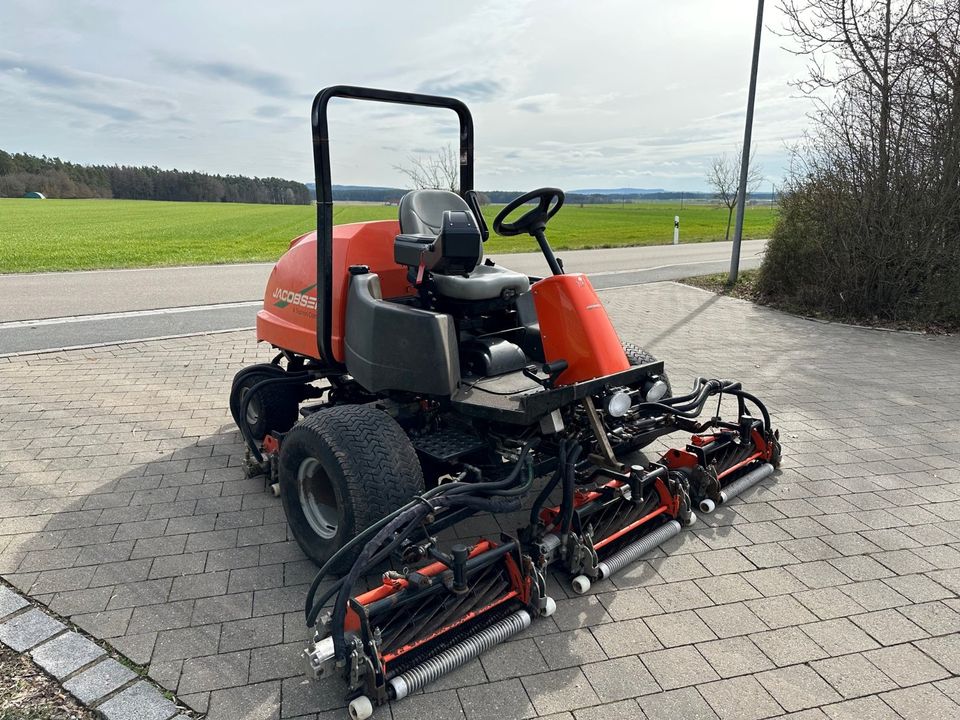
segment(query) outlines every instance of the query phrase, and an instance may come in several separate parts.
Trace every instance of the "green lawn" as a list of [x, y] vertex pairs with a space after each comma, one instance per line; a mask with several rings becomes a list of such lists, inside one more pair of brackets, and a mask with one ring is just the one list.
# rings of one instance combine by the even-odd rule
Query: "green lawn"
[[[290, 239], [315, 227], [315, 207], [215, 203], [187, 203], [115, 200], [38, 200], [0, 199], [0, 273], [262, 261], [274, 261], [286, 248]], [[723, 239], [726, 222], [726, 209], [688, 203], [680, 213], [678, 202], [648, 202], [629, 205], [566, 206], [551, 222], [547, 233], [555, 249], [565, 249], [662, 244], [672, 242], [673, 215], [681, 214], [681, 242], [699, 242]], [[335, 208], [336, 224], [397, 217], [396, 206], [341, 204]], [[750, 238], [769, 237], [775, 218], [775, 210], [768, 207], [750, 208], [746, 212], [744, 236]], [[491, 237], [486, 252], [511, 252], [536, 251], [536, 242], [525, 236], [509, 238]], [[491, 206], [484, 210], [489, 225], [500, 207]]]

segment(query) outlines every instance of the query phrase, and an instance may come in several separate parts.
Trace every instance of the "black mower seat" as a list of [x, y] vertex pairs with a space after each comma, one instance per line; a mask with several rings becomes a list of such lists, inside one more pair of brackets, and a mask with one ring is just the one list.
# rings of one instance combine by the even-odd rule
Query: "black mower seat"
[[[481, 240], [478, 265], [468, 274], [451, 275], [436, 273], [432, 274], [435, 287], [440, 294], [453, 299], [470, 301], [489, 300], [502, 296], [506, 290], [519, 294], [529, 291], [529, 281], [526, 276], [502, 267], [482, 264], [483, 252]], [[466, 202], [458, 195], [450, 191], [425, 189], [411, 191], [404, 195], [399, 204], [399, 220], [402, 235], [440, 235], [444, 210], [472, 213]]]

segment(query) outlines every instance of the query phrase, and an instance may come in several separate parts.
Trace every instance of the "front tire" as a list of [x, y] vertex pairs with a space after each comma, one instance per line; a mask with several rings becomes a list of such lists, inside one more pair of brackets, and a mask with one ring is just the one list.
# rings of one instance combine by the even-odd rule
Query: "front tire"
[[[656, 362], [657, 358], [650, 353], [634, 343], [624, 342], [622, 346], [630, 365], [635, 366]], [[665, 370], [659, 375], [659, 379], [663, 381], [667, 387], [666, 394], [662, 397], [668, 397], [672, 396], [672, 387], [668, 376]]]
[[244, 401], [253, 387], [265, 380], [286, 378], [286, 372], [276, 366], [267, 365], [247, 368], [237, 374], [232, 387], [230, 399], [230, 407], [234, 420], [241, 429], [245, 428], [253, 440], [259, 443], [272, 431], [287, 432], [299, 419], [299, 404], [302, 397], [302, 386], [283, 382], [271, 383], [257, 390], [244, 411], [243, 407]]
[[[294, 538], [306, 554], [318, 565], [324, 564], [350, 539], [423, 491], [424, 485], [422, 470], [412, 443], [394, 419], [379, 409], [362, 406], [336, 406], [317, 411], [297, 423], [283, 439], [279, 460], [280, 494], [288, 523]], [[362, 547], [358, 547], [330, 568], [334, 574], [343, 574], [349, 570]]]

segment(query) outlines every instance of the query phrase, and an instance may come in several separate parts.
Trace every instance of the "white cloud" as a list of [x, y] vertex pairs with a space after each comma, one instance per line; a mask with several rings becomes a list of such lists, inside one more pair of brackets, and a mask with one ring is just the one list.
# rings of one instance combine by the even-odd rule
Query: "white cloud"
[[[468, 5], [437, 0], [335, 4], [306, 0], [261, 4], [235, 2], [56, 0], [44, 3], [5, 0], [0, 11], [0, 147], [87, 162], [126, 163], [313, 179], [309, 118], [311, 97], [324, 85], [347, 84], [456, 94], [469, 103], [476, 119], [477, 187], [523, 189], [547, 184], [567, 187], [636, 184], [677, 189], [701, 189], [709, 157], [735, 148], [741, 138], [755, 9], [753, 2], [601, 0], [589, 4], [572, 0], [497, 0]], [[396, 185], [403, 181], [394, 168], [409, 154], [457, 141], [453, 115], [355, 103], [330, 106], [335, 182]], [[780, 48], [781, 39], [765, 33], [754, 136], [758, 159], [771, 179], [778, 180], [786, 165], [785, 144], [801, 136], [808, 106], [787, 84], [804, 71], [802, 62]], [[767, 25], [779, 27], [776, 9], [768, 6]]]

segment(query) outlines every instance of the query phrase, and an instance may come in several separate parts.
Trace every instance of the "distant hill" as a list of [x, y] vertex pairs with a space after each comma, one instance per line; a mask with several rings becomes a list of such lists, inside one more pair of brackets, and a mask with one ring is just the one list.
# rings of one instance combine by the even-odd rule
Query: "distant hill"
[[[565, 191], [566, 202], [572, 204], [608, 204], [635, 201], [666, 200], [711, 201], [714, 197], [713, 193], [641, 188], [615, 188], [611, 189], [584, 189]], [[349, 185], [332, 185], [333, 200], [344, 202], [373, 202], [396, 203], [409, 189], [375, 186]], [[494, 204], [505, 204], [526, 191], [520, 190], [492, 190], [480, 192], [481, 197]], [[750, 200], [770, 200], [772, 196], [770, 192], [757, 192], [750, 195]], [[311, 194], [315, 199], [315, 183], [305, 183]]]
[[624, 196], [658, 194], [666, 193], [667, 191], [663, 189], [631, 188], [627, 188], [589, 189], [583, 189], [571, 190], [569, 194], [582, 195]]

